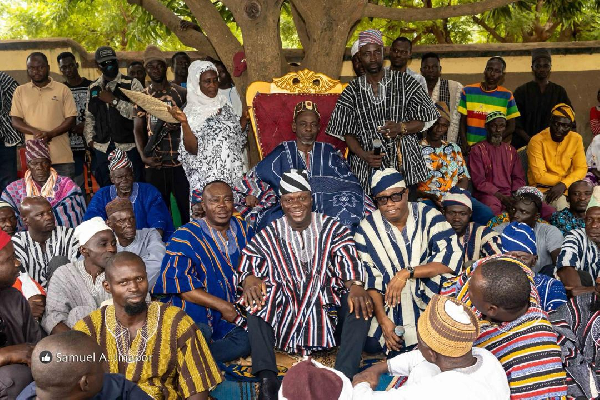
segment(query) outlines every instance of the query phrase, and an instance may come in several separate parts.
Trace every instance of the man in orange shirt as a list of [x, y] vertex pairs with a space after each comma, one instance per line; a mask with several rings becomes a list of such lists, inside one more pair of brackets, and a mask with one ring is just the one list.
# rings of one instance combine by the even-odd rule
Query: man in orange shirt
[[581, 135], [571, 130], [575, 120], [574, 112], [571, 107], [564, 103], [560, 103], [551, 110], [550, 126], [533, 137], [528, 144], [527, 151], [529, 164], [528, 175], [529, 184], [536, 187], [545, 193], [545, 200], [559, 211], [569, 206], [565, 194], [572, 182], [584, 179], [587, 172], [587, 164]]

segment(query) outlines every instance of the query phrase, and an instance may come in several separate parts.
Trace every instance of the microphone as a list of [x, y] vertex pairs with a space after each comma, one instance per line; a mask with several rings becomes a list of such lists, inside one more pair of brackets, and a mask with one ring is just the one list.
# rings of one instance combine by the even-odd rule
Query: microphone
[[373, 142], [374, 155], [378, 156], [381, 154], [382, 146], [382, 141], [379, 139], [374, 139]]

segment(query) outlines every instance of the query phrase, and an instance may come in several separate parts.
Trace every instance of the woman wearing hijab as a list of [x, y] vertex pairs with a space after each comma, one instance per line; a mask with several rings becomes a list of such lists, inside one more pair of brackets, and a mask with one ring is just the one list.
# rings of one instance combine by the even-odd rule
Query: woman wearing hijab
[[171, 114], [181, 123], [182, 131], [182, 138], [179, 148], [179, 157], [189, 182], [191, 193], [195, 190], [201, 191], [206, 184], [215, 180], [222, 180], [233, 186], [234, 182], [241, 178], [243, 174], [243, 163], [242, 154], [246, 141], [246, 136], [242, 132], [239, 119], [225, 98], [218, 90], [219, 83], [217, 69], [213, 63], [206, 61], [195, 61], [190, 65], [187, 83], [188, 93], [187, 104], [183, 111], [174, 106], [170, 110]]

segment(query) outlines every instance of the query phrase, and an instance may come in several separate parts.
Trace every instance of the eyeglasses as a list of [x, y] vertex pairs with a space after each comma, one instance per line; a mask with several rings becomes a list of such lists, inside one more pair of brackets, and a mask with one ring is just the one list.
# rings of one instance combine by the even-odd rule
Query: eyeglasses
[[103, 67], [103, 68], [115, 63], [117, 63], [117, 60], [109, 60], [99, 63], [100, 66]]
[[406, 193], [407, 189], [404, 189], [404, 190], [397, 192], [390, 194], [392, 195], [386, 196], [381, 196], [375, 197], [375, 201], [376, 201], [378, 205], [386, 205], [388, 202], [388, 200], [392, 200], [392, 202], [399, 202], [401, 201], [404, 194]]

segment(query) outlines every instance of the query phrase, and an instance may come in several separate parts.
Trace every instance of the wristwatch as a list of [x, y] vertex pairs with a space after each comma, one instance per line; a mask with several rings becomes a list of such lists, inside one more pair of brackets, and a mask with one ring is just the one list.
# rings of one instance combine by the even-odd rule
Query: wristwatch
[[112, 106], [116, 107], [118, 104], [119, 103], [119, 99], [116, 98], [111, 101]]
[[409, 279], [413, 279], [414, 277], [414, 271], [415, 271], [414, 267], [410, 266], [409, 265], [406, 269], [409, 271]]
[[348, 288], [349, 290], [352, 286], [356, 285], [357, 286], [364, 287], [364, 283], [361, 281], [355, 280], [354, 279], [351, 283], [350, 287]]

